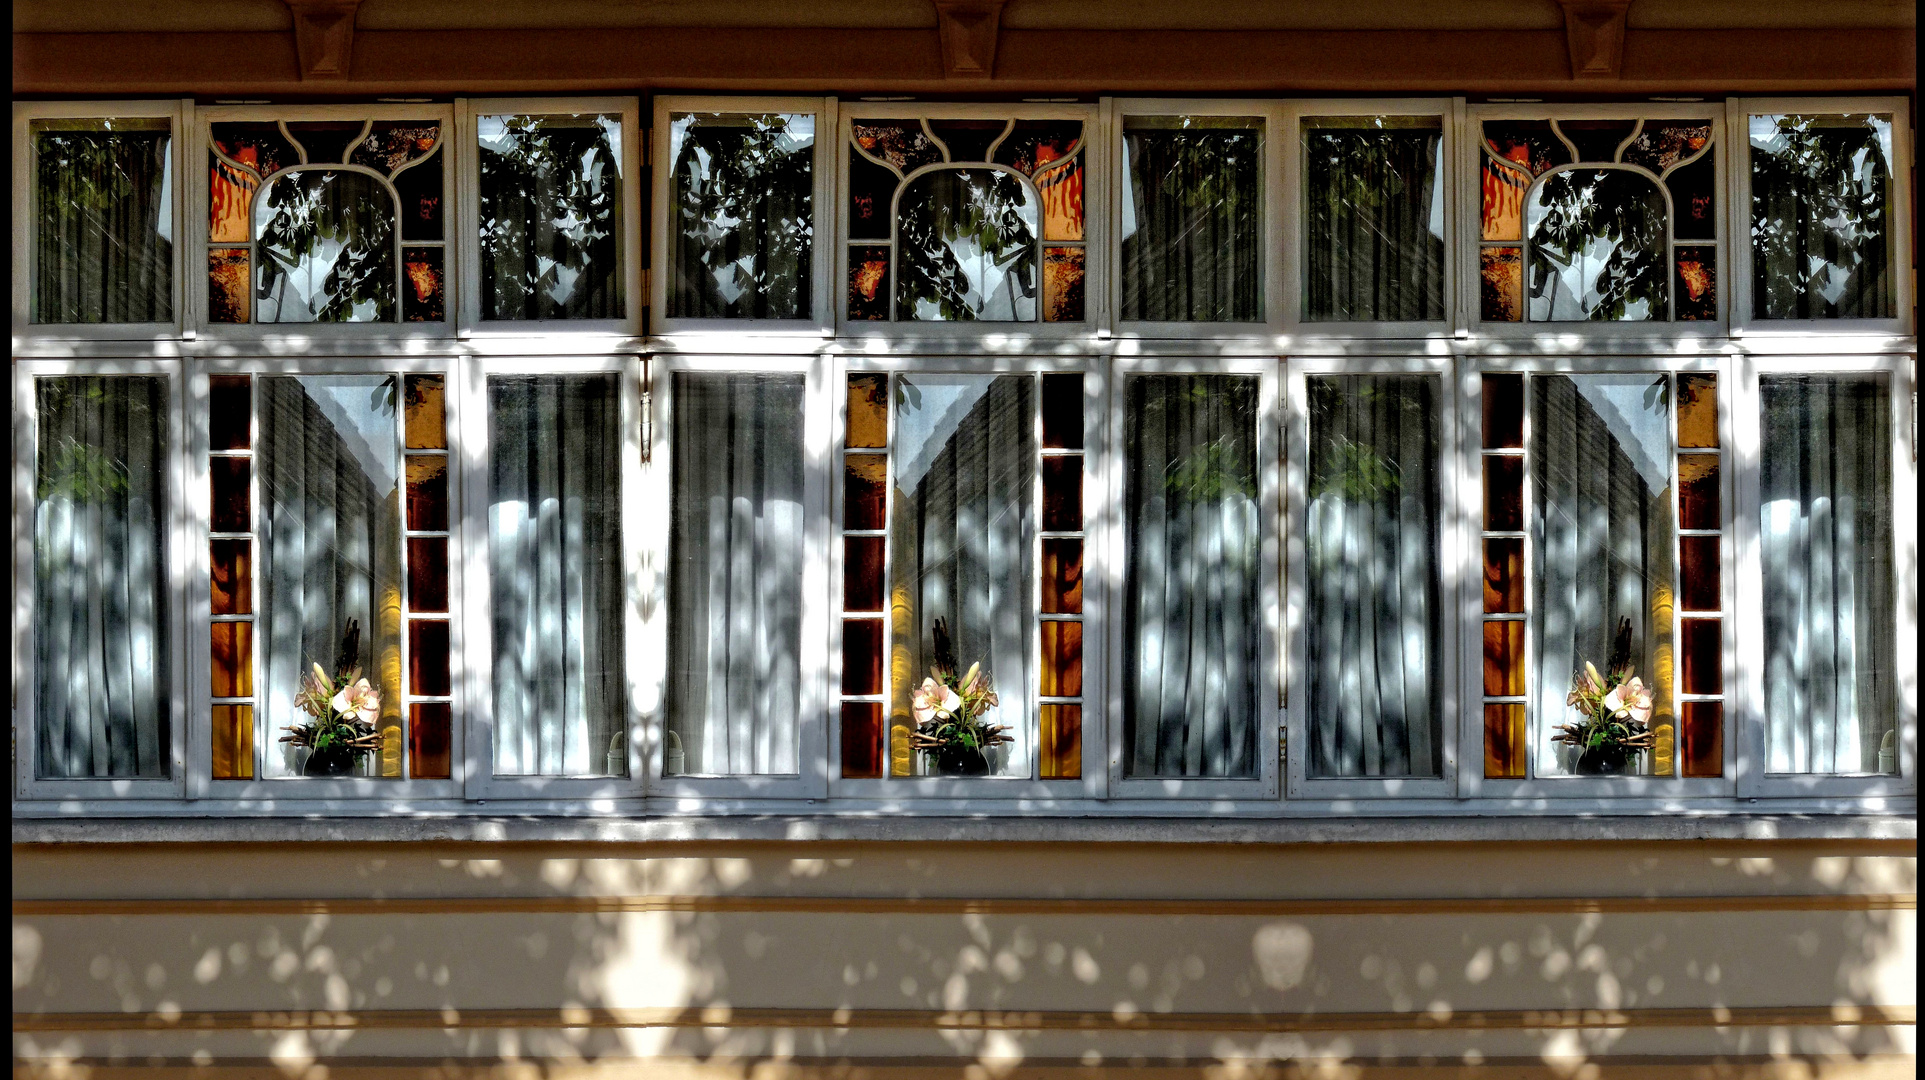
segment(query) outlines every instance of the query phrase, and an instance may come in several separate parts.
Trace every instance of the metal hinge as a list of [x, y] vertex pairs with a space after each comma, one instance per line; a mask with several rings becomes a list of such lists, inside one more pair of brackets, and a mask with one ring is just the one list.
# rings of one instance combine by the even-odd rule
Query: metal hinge
[[644, 359], [640, 400], [640, 414], [641, 460], [645, 465], [652, 462], [652, 393], [648, 363]]

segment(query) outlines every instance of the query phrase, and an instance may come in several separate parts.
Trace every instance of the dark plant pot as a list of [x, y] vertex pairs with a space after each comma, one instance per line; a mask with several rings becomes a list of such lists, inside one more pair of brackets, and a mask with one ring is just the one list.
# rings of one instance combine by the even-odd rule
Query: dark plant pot
[[959, 745], [949, 745], [940, 748], [932, 755], [938, 775], [955, 776], [986, 776], [990, 770], [986, 756], [980, 749], [970, 748]]
[[303, 775], [311, 777], [330, 777], [349, 776], [353, 774], [355, 763], [354, 753], [344, 747], [331, 747], [326, 750], [319, 750], [311, 752], [303, 768]]
[[1575, 770], [1578, 775], [1612, 776], [1625, 774], [1628, 770], [1634, 753], [1620, 746], [1601, 746], [1584, 750], [1577, 759]]

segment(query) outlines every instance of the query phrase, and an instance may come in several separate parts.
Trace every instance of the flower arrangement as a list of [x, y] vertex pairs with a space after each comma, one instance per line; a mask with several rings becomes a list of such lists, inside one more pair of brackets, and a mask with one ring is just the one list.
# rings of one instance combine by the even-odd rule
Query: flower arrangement
[[1649, 723], [1653, 710], [1653, 694], [1634, 673], [1630, 660], [1632, 630], [1629, 618], [1623, 618], [1616, 629], [1606, 675], [1601, 676], [1595, 665], [1587, 661], [1583, 670], [1575, 673], [1566, 704], [1577, 709], [1584, 718], [1574, 723], [1559, 725], [1552, 741], [1565, 743], [1579, 749], [1576, 772], [1590, 774], [1613, 774], [1623, 772], [1633, 754], [1653, 748], [1656, 740]]
[[379, 715], [381, 695], [362, 675], [358, 662], [359, 625], [357, 619], [349, 619], [336, 674], [331, 677], [317, 661], [304, 676], [295, 698], [295, 706], [314, 720], [284, 728], [288, 733], [278, 741], [311, 750], [305, 772], [309, 775], [346, 775], [358, 759], [381, 749], [382, 739], [375, 725]]
[[945, 619], [937, 618], [933, 624], [934, 652], [931, 674], [912, 695], [912, 708], [916, 726], [910, 737], [911, 747], [926, 756], [940, 774], [979, 775], [988, 773], [987, 751], [995, 745], [1012, 742], [1008, 726], [988, 724], [981, 718], [1000, 701], [980, 663], [974, 663], [959, 679], [956, 658]]

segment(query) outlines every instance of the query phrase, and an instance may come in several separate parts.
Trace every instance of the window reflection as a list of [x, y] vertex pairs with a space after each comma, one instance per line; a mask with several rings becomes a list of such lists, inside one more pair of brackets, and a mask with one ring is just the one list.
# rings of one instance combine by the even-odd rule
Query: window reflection
[[481, 314], [484, 319], [620, 318], [624, 313], [622, 269], [622, 150], [620, 117], [594, 115], [478, 116], [477, 120]]
[[1750, 117], [1754, 316], [1761, 319], [1888, 318], [1895, 314], [1891, 270], [1893, 238], [1886, 214], [1893, 146], [1890, 117], [1870, 115], [1816, 116], [1766, 115]]
[[376, 178], [360, 173], [321, 169], [302, 169], [285, 173], [271, 181], [254, 209], [260, 251], [257, 320], [261, 322], [389, 322], [394, 318], [396, 279], [393, 233], [396, 205], [393, 196]]
[[909, 182], [902, 193], [898, 223], [898, 318], [921, 320], [978, 320], [1031, 321], [1037, 317], [1037, 271], [1036, 246], [1042, 206], [1036, 192], [1013, 173], [983, 168], [934, 171]]
[[117, 323], [162, 322], [172, 320], [172, 209], [171, 130], [167, 119], [133, 119], [34, 121], [34, 276], [29, 315], [34, 323]]
[[1328, 117], [1306, 120], [1303, 133], [1305, 258], [1304, 317], [1308, 320], [1377, 321], [1419, 321], [1443, 319], [1444, 191], [1438, 171], [1442, 121], [1432, 117]]
[[1646, 177], [1626, 170], [1579, 169], [1552, 174], [1533, 191], [1526, 209], [1526, 224], [1531, 245], [1527, 307], [1531, 321], [1601, 320], [1638, 321], [1667, 318], [1666, 204], [1662, 191]]
[[1126, 168], [1121, 176], [1126, 189], [1121, 205], [1122, 318], [1153, 321], [1255, 321], [1261, 318], [1260, 257], [1262, 214], [1262, 120], [1254, 117], [1129, 117], [1124, 132]]
[[813, 158], [815, 117], [804, 114], [677, 114], [671, 120], [670, 153], [673, 164], [671, 279], [668, 303], [670, 317], [810, 318], [812, 312]]

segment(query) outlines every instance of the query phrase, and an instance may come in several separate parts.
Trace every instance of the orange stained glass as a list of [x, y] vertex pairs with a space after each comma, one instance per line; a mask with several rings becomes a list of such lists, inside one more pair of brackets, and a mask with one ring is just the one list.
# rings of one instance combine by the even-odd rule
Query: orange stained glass
[[1716, 536], [1686, 536], [1679, 539], [1680, 561], [1680, 593], [1683, 611], [1718, 611], [1721, 606], [1720, 538]]
[[212, 778], [217, 780], [248, 779], [253, 778], [253, 708], [248, 705], [217, 705], [212, 705]]
[[1041, 463], [1043, 498], [1042, 527], [1044, 531], [1059, 532], [1079, 531], [1083, 528], [1082, 477], [1083, 459], [1079, 456], [1045, 456]]
[[843, 606], [846, 611], [881, 611], [884, 607], [884, 590], [885, 545], [883, 536], [851, 536], [844, 539], [845, 551], [843, 594]]
[[1494, 532], [1522, 531], [1524, 526], [1523, 487], [1524, 459], [1520, 456], [1498, 455], [1485, 455], [1483, 459], [1484, 471], [1485, 529]]
[[1082, 612], [1082, 557], [1083, 541], [1079, 539], [1051, 538], [1042, 540], [1042, 611], [1046, 614], [1077, 614]]
[[1714, 701], [1689, 701], [1681, 704], [1683, 736], [1683, 776], [1719, 778], [1722, 774], [1722, 703]]
[[211, 694], [216, 698], [247, 697], [253, 695], [251, 653], [251, 638], [252, 624], [248, 622], [221, 621], [210, 624], [211, 664]]
[[212, 510], [210, 526], [213, 532], [248, 532], [251, 528], [251, 459], [243, 457], [211, 457], [209, 462]]
[[211, 613], [217, 615], [243, 615], [252, 613], [251, 592], [251, 541], [243, 539], [215, 539], [210, 541]]
[[1678, 459], [1680, 528], [1692, 530], [1716, 530], [1720, 529], [1721, 501], [1719, 487], [1719, 454], [1679, 454]]
[[1074, 621], [1047, 620], [1041, 623], [1042, 635], [1041, 695], [1049, 697], [1079, 697], [1082, 692], [1082, 623]]
[[1677, 404], [1678, 446], [1685, 448], [1715, 448], [1719, 446], [1717, 419], [1716, 374], [1682, 374], [1677, 377]]
[[1523, 696], [1526, 692], [1525, 623], [1520, 620], [1495, 620], [1484, 622], [1484, 692], [1486, 696]]
[[1042, 446], [1049, 449], [1080, 449], [1084, 446], [1083, 425], [1083, 377], [1079, 374], [1044, 374], [1041, 379]]
[[1043, 320], [1047, 322], [1074, 322], [1085, 318], [1085, 262], [1084, 249], [1080, 247], [1068, 248], [1051, 247], [1045, 249], [1043, 266], [1044, 300]]
[[1484, 610], [1488, 613], [1522, 613], [1525, 609], [1524, 539], [1520, 537], [1507, 538], [1491, 538], [1485, 540], [1484, 584]]
[[884, 454], [845, 454], [844, 515], [843, 527], [848, 530], [880, 530], [886, 528], [886, 482], [887, 462]]
[[880, 778], [883, 774], [882, 735], [883, 708], [881, 702], [844, 702], [841, 707], [841, 730], [842, 774], [844, 778]]
[[447, 457], [442, 455], [409, 455], [406, 460], [408, 528], [419, 531], [444, 531], [448, 529], [449, 513], [448, 500]]
[[[1040, 171], [1033, 177], [1043, 201], [1043, 231], [1045, 241], [1084, 240], [1084, 170], [1080, 153], [1070, 164]], [[1047, 159], [1038, 153], [1039, 165], [1045, 164]]]
[[411, 776], [420, 779], [448, 779], [451, 774], [451, 748], [452, 704], [445, 702], [415, 702], [410, 705], [408, 732]]
[[250, 239], [250, 210], [252, 199], [260, 184], [259, 178], [247, 170], [238, 168], [221, 161], [210, 153], [209, 224], [208, 241], [215, 243], [247, 243]]
[[440, 375], [407, 375], [404, 408], [405, 445], [409, 449], [445, 449], [447, 445], [444, 391], [444, 378]]
[[870, 695], [883, 693], [884, 623], [879, 619], [852, 619], [843, 621], [841, 692], [845, 695]]
[[1076, 779], [1081, 777], [1081, 738], [1082, 730], [1080, 706], [1073, 704], [1042, 704], [1039, 709], [1040, 775], [1042, 779]]
[[1522, 238], [1523, 203], [1531, 179], [1527, 172], [1496, 161], [1485, 155], [1479, 155], [1482, 159], [1482, 190], [1481, 239], [1495, 241], [1516, 241]]
[[409, 692], [416, 695], [431, 696], [448, 696], [451, 692], [450, 661], [450, 623], [444, 620], [411, 620], [408, 625], [409, 641]]
[[888, 432], [888, 376], [881, 374], [849, 375], [848, 384], [848, 424], [845, 444], [851, 448], [883, 448], [887, 446]]
[[1723, 693], [1722, 622], [1716, 619], [1682, 619], [1680, 634], [1683, 663], [1682, 691], [1687, 694], [1700, 695], [1719, 695]]
[[251, 375], [215, 375], [210, 377], [208, 415], [210, 441], [209, 448], [214, 451], [245, 451], [250, 449], [250, 431], [252, 410], [251, 393]]
[[446, 613], [449, 608], [449, 593], [448, 540], [440, 537], [411, 537], [407, 541], [409, 596], [409, 610], [418, 613]]
[[1485, 704], [1484, 712], [1485, 777], [1493, 779], [1522, 779], [1525, 775], [1526, 747], [1525, 739], [1526, 707], [1522, 704]]
[[211, 249], [208, 253], [209, 288], [208, 293], [208, 318], [211, 323], [246, 324], [251, 320], [251, 288], [249, 252], [243, 249]]
[[1487, 374], [1482, 377], [1482, 401], [1483, 447], [1490, 449], [1523, 448], [1524, 376], [1520, 374]]
[[1480, 250], [1480, 317], [1487, 322], [1517, 322], [1523, 319], [1523, 274], [1522, 249], [1515, 247], [1488, 247]]

